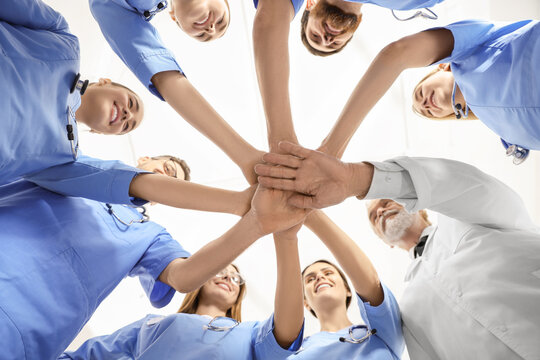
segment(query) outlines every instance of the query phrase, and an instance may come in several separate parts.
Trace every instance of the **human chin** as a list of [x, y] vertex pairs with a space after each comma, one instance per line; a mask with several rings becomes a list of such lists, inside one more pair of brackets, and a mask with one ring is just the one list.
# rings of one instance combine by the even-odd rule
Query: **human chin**
[[387, 219], [385, 224], [384, 235], [384, 240], [390, 243], [400, 240], [405, 234], [408, 229], [413, 225], [414, 221], [415, 214], [409, 214], [405, 209], [400, 209], [397, 214], [392, 217]]

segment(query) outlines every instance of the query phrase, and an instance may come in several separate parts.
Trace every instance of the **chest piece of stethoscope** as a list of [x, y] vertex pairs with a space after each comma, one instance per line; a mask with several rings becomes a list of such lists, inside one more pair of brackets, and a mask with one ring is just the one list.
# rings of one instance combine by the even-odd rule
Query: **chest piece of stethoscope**
[[71, 88], [70, 89], [70, 93], [72, 93], [76, 90], [78, 90], [79, 91], [81, 96], [84, 94], [88, 86], [89, 82], [89, 80], [84, 80], [84, 81], [80, 79], [81, 76], [79, 72], [76, 76]]
[[527, 158], [529, 154], [530, 150], [517, 145], [507, 143], [504, 139], [501, 138], [501, 141], [506, 150], [506, 155], [509, 156], [513, 156], [513, 164], [518, 165], [524, 162]]

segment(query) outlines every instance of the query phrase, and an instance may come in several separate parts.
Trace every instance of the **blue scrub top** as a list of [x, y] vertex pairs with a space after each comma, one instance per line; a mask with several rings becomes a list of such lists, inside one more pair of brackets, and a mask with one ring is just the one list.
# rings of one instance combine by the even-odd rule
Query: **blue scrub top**
[[530, 149], [540, 150], [540, 72], [538, 68], [540, 61], [540, 25], [538, 21], [527, 20], [514, 23], [492, 23], [474, 20], [466, 20], [446, 26], [454, 35], [454, 48], [452, 54], [438, 63], [450, 63], [456, 82], [463, 94], [467, 104], [479, 119], [492, 130], [508, 142]]
[[405, 10], [420, 9], [434, 6], [445, 0], [345, 0], [343, 1], [371, 4], [390, 9], [397, 10]]
[[[166, 71], [178, 71], [183, 73], [171, 51], [167, 49], [157, 31], [150, 21], [155, 14], [166, 9], [168, 2], [163, 0], [90, 0], [90, 9], [95, 19], [98, 23], [105, 38], [114, 51], [150, 92], [162, 100], [163, 99], [151, 81], [153, 75]], [[147, 10], [150, 17], [144, 17]], [[162, 8], [158, 9], [160, 3], [164, 4]]]
[[339, 341], [340, 337], [349, 338], [349, 328], [343, 329], [337, 332], [320, 332], [305, 338], [302, 347], [297, 353], [289, 357], [289, 360], [310, 360], [333, 359], [400, 359], [405, 346], [404, 339], [402, 334], [400, 313], [398, 305], [392, 293], [386, 286], [382, 284], [384, 295], [384, 302], [378, 306], [374, 307], [365, 302], [357, 295], [358, 304], [362, 318], [369, 329], [377, 329], [376, 333], [360, 344], [353, 344]]
[[144, 360], [167, 359], [179, 359], [260, 360], [274, 360], [285, 359], [295, 351], [284, 349], [276, 342], [273, 332], [273, 316], [262, 322], [242, 322], [237, 326], [229, 330], [221, 332], [203, 329], [213, 319], [208, 316], [181, 313], [170, 315], [166, 317], [150, 315], [117, 331], [110, 335], [93, 338], [84, 343], [77, 351], [64, 353], [59, 359], [81, 360], [86, 359], [133, 359]]
[[[65, 197], [43, 189], [32, 183], [21, 180], [7, 185], [0, 186], [0, 347], [2, 354], [9, 354], [9, 359], [52, 359], [58, 357], [75, 337], [103, 300], [125, 276], [138, 276], [142, 285], [152, 304], [157, 307], [165, 306], [173, 297], [175, 290], [156, 279], [173, 259], [190, 256], [164, 228], [152, 222], [136, 223], [126, 227], [109, 213], [105, 204], [80, 198]], [[125, 222], [142, 217], [134, 208], [118, 205], [112, 205], [113, 212]]]
[[[304, 2], [304, 0], [290, 0], [292, 5], [294, 9], [294, 15], [296, 16], [297, 12], [298, 13]], [[259, 1], [260, 0], [253, 0], [255, 8], [257, 8]]]
[[0, 18], [0, 107], [2, 114], [0, 137], [0, 184], [5, 184], [23, 177], [53, 191], [72, 196], [80, 196], [108, 202], [130, 204], [134, 200], [129, 197], [129, 186], [133, 178], [142, 171], [114, 161], [103, 161], [82, 156], [76, 160], [67, 134], [68, 116], [74, 129], [74, 146], [78, 143], [77, 126], [74, 115], [80, 105], [81, 99], [79, 92], [69, 93], [79, 69], [79, 40], [69, 32], [68, 24], [60, 14], [39, 0], [11, 0], [3, 2]]

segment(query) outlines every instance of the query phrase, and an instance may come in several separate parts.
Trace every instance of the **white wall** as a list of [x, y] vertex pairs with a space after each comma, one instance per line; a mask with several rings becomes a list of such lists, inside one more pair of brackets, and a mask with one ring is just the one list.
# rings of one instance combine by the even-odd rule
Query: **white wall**
[[[316, 58], [307, 53], [299, 39], [299, 15], [292, 25], [290, 40], [291, 76], [290, 87], [294, 121], [300, 142], [309, 147], [316, 147], [330, 129], [354, 86], [378, 51], [388, 43], [402, 36], [430, 27], [468, 18], [482, 18], [502, 20], [540, 17], [540, 6], [536, 0], [520, 0], [518, 6], [509, 6], [506, 0], [449, 0], [437, 6], [438, 21], [419, 20], [403, 23], [394, 20], [389, 10], [365, 5], [364, 20], [349, 47], [340, 54], [329, 58]], [[520, 193], [535, 220], [540, 223], [540, 196], [538, 188], [540, 177], [540, 157], [536, 152], [523, 164], [516, 168], [505, 155], [497, 136], [479, 122], [435, 122], [420, 118], [411, 112], [411, 90], [426, 70], [411, 70], [404, 73], [366, 119], [352, 141], [344, 157], [347, 161], [380, 160], [400, 155], [444, 157], [468, 162], [501, 179]], [[103, 75], [131, 87], [141, 95], [146, 105], [146, 117], [139, 129], [124, 137], [111, 137], [82, 133], [80, 146], [87, 154], [108, 159], [121, 159], [132, 164], [138, 156], [167, 153], [180, 156], [189, 162], [194, 182], [233, 189], [243, 189], [247, 184], [238, 169], [219, 149], [193, 129], [165, 104], [146, 91], [109, 48], [89, 12], [86, 1], [48, 0], [50, 4], [65, 15], [73, 31], [81, 40], [82, 64], [81, 73], [92, 81]], [[266, 130], [254, 69], [251, 40], [251, 25], [254, 13], [251, 0], [230, 0], [233, 21], [225, 37], [213, 43], [201, 44], [189, 38], [176, 28], [165, 12], [157, 16], [153, 22], [191, 81], [227, 121], [246, 139], [260, 149], [266, 149]], [[384, 282], [400, 297], [404, 287], [403, 276], [409, 260], [405, 253], [387, 248], [372, 233], [367, 222], [364, 203], [352, 198], [337, 206], [326, 211], [370, 256]], [[108, 333], [149, 313], [168, 314], [176, 311], [183, 297], [179, 295], [164, 309], [152, 309], [136, 279], [126, 279], [101, 305], [72, 347], [89, 337]], [[248, 295], [244, 305], [244, 319], [263, 319], [272, 312], [275, 278], [274, 250], [271, 238], [263, 238], [249, 249], [236, 262], [248, 279]], [[164, 225], [183, 246], [193, 252], [210, 240], [216, 238], [238, 220], [235, 216], [178, 210], [156, 205], [150, 209], [151, 219]], [[333, 258], [309, 230], [303, 229], [299, 233], [302, 265], [320, 258]], [[317, 324], [307, 312], [306, 334], [317, 331]], [[352, 317], [359, 318], [354, 308]]]

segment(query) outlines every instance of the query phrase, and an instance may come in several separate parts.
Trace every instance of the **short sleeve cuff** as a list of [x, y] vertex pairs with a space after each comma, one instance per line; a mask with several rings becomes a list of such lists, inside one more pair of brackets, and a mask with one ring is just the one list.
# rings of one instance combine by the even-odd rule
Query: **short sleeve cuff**
[[149, 298], [152, 305], [157, 308], [161, 308], [169, 304], [175, 293], [175, 289], [168, 285], [158, 280], [159, 276], [168, 265], [174, 260], [178, 258], [186, 258], [190, 256], [190, 253], [186, 251], [178, 251], [170, 254], [161, 261], [155, 261], [156, 266], [149, 268], [147, 276], [140, 276], [140, 280], [141, 284]]
[[[385, 285], [381, 283], [382, 289], [383, 289], [384, 299], [382, 303], [377, 306], [373, 306], [368, 302], [363, 302], [366, 310], [366, 314], [368, 318], [373, 317], [387, 317], [392, 311], [391, 300], [394, 299], [392, 294], [389, 289]], [[360, 296], [358, 300], [361, 300]]]
[[[148, 201], [143, 199], [131, 197], [129, 194], [129, 190], [131, 183], [135, 177], [142, 173], [150, 173], [142, 170], [138, 171], [126, 171], [118, 171], [112, 180], [111, 184], [109, 197], [111, 198], [113, 203], [120, 204], [126, 204], [130, 205], [141, 206], [147, 203]], [[117, 191], [117, 189], [122, 189], [121, 191]]]
[[257, 359], [263, 360], [285, 359], [294, 354], [301, 346], [303, 337], [304, 323], [297, 337], [288, 349], [283, 349], [277, 342], [273, 333], [274, 327], [274, 313], [269, 318], [262, 323], [258, 332], [255, 345], [256, 349], [256, 354], [263, 355], [265, 356], [257, 356]]
[[168, 71], [178, 71], [185, 76], [185, 75], [172, 54], [167, 50], [160, 51], [149, 54], [144, 54], [141, 61], [134, 71], [137, 77], [149, 90], [149, 91], [160, 99], [164, 101], [163, 97], [159, 93], [151, 81], [153, 76], [158, 73]]

